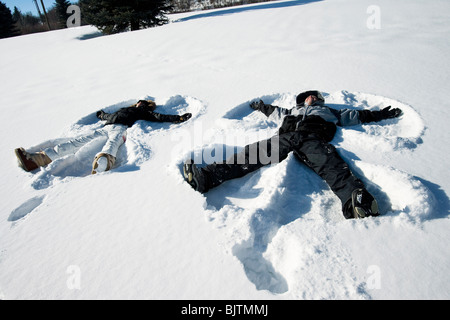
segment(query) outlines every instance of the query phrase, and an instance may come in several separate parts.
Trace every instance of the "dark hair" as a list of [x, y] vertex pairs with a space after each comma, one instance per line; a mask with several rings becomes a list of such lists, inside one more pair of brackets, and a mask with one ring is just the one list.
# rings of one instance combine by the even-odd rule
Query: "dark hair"
[[299, 94], [296, 98], [297, 107], [298, 106], [300, 106], [304, 105], [304, 102], [307, 97], [311, 95], [313, 95], [317, 97], [320, 102], [324, 103], [325, 101], [324, 97], [323, 96], [320, 91], [315, 90], [311, 90], [309, 91], [303, 92]]
[[145, 100], [139, 100], [136, 104], [136, 105], [140, 103], [144, 103], [147, 107], [149, 104], [149, 102]]
[[156, 107], [157, 107], [155, 102], [152, 100], [140, 100], [133, 106], [137, 106], [139, 103], [143, 103], [144, 105], [144, 107], [148, 107], [152, 108], [153, 111]]

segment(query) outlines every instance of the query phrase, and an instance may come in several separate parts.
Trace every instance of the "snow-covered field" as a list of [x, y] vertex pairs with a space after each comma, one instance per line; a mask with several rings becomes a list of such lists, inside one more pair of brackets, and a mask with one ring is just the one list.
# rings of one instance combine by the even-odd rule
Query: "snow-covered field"
[[[289, 0], [170, 16], [173, 22], [162, 27], [104, 37], [90, 26], [0, 40], [1, 177], [0, 226], [0, 299], [450, 299], [450, 231], [449, 211], [450, 175], [448, 171], [450, 103], [448, 98], [450, 66], [450, 2], [443, 0], [358, 1], [354, 0], [295, 1]], [[297, 93], [311, 89], [323, 90], [328, 106], [376, 110], [390, 105], [404, 110], [402, 118], [340, 129], [332, 143], [379, 201], [383, 216], [361, 220], [344, 220], [338, 199], [321, 179], [291, 156], [280, 164], [269, 166], [243, 178], [230, 181], [202, 196], [182, 180], [181, 165], [190, 156], [205, 162], [223, 160], [233, 149], [274, 135], [280, 122], [251, 110], [247, 104], [256, 98], [286, 108], [293, 107]], [[193, 118], [182, 124], [160, 124], [141, 121], [128, 130], [128, 140], [119, 152], [118, 165], [112, 171], [90, 176], [91, 161], [103, 142], [93, 141], [73, 156], [65, 157], [32, 174], [19, 169], [13, 150], [18, 147], [34, 150], [100, 127], [94, 113], [98, 110], [113, 111], [147, 97], [155, 98], [160, 113], [193, 113]]]

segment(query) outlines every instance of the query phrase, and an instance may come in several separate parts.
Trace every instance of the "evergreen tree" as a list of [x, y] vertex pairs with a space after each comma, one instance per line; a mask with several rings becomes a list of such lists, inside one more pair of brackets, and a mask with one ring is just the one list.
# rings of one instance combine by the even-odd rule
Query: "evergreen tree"
[[19, 34], [15, 26], [15, 22], [13, 19], [10, 9], [2, 2], [0, 2], [0, 39], [3, 38], [11, 37], [19, 35]]
[[168, 0], [80, 0], [80, 4], [83, 16], [88, 23], [93, 25], [100, 29], [104, 34], [110, 34], [122, 32], [130, 30], [132, 31], [150, 27], [162, 25], [169, 21], [164, 15], [171, 10], [171, 6]]
[[14, 21], [20, 25], [24, 24], [23, 23], [22, 14], [20, 10], [15, 6], [14, 9], [12, 16]]
[[65, 28], [67, 24], [68, 15], [67, 13], [67, 9], [71, 4], [69, 1], [65, 0], [55, 0], [56, 3], [55, 4], [56, 14], [57, 12], [58, 23], [60, 27]]

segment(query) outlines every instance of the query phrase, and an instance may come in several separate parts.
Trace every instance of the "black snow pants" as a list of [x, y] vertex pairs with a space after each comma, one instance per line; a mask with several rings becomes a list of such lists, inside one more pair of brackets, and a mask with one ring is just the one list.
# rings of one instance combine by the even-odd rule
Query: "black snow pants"
[[240, 152], [235, 154], [223, 163], [215, 163], [205, 166], [202, 170], [206, 177], [207, 189], [213, 188], [228, 180], [241, 177], [266, 165], [280, 162], [287, 158], [289, 152], [294, 152], [295, 157], [305, 164], [319, 175], [325, 181], [342, 202], [344, 217], [351, 218], [343, 208], [351, 198], [351, 194], [354, 189], [364, 187], [362, 181], [355, 177], [350, 170], [347, 163], [339, 156], [334, 146], [313, 135], [309, 135], [298, 131], [277, 135], [267, 140], [260, 141], [246, 146]]

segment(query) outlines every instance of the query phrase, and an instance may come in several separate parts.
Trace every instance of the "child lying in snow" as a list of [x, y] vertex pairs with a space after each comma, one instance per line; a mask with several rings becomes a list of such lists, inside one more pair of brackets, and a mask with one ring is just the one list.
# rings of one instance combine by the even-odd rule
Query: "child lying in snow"
[[203, 168], [198, 168], [192, 159], [186, 161], [183, 168], [185, 180], [197, 191], [204, 193], [228, 180], [241, 177], [266, 165], [277, 163], [287, 158], [288, 154], [292, 151], [297, 158], [317, 173], [321, 178], [325, 180], [332, 190], [341, 199], [344, 218], [360, 218], [379, 215], [377, 202], [374, 198], [366, 189], [362, 181], [355, 176], [330, 142], [334, 137], [336, 130], [336, 125], [343, 126], [348, 126], [398, 117], [403, 113], [400, 109], [387, 107], [379, 111], [342, 109], [337, 111], [324, 105], [325, 101], [320, 91], [313, 90], [301, 93], [297, 97], [297, 106], [291, 109], [286, 109], [266, 104], [262, 100], [250, 103], [250, 107], [263, 113], [267, 116], [273, 115], [284, 119], [277, 135], [267, 140], [257, 142], [247, 146], [240, 152], [235, 154], [224, 162], [210, 164]]
[[60, 144], [37, 153], [30, 153], [22, 148], [15, 149], [15, 153], [22, 168], [28, 172], [47, 165], [57, 159], [70, 154], [74, 154], [83, 146], [94, 139], [106, 136], [107, 140], [101, 152], [95, 156], [92, 167], [92, 174], [110, 170], [114, 165], [117, 153], [119, 149], [126, 140], [127, 132], [127, 128], [132, 126], [137, 120], [144, 120], [156, 122], [164, 122], [181, 123], [191, 118], [192, 114], [188, 113], [181, 116], [177, 115], [165, 115], [154, 112], [156, 105], [154, 101], [150, 100], [139, 100], [136, 104], [129, 107], [123, 108], [111, 114], [106, 113], [102, 110], [98, 111], [96, 115], [101, 120], [106, 120], [105, 126], [99, 130], [95, 130], [93, 133], [72, 139], [67, 142]]

